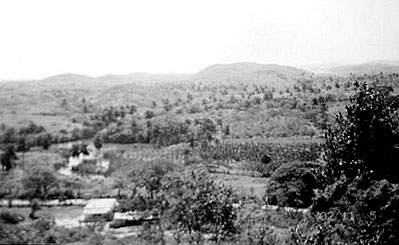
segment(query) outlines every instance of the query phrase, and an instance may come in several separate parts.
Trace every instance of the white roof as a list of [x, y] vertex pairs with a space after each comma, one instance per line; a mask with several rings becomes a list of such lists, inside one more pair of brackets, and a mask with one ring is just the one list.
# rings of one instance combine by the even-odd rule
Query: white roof
[[103, 214], [113, 210], [117, 203], [117, 200], [114, 198], [103, 198], [99, 199], [92, 199], [88, 201], [87, 202], [86, 206], [84, 207], [83, 214]]
[[125, 212], [127, 213], [116, 212], [114, 215], [114, 220], [137, 220], [141, 218], [141, 215], [137, 212]]

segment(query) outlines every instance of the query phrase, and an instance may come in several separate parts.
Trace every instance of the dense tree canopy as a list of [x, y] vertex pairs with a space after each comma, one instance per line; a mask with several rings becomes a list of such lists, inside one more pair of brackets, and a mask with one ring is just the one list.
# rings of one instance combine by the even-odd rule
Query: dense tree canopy
[[399, 158], [399, 126], [397, 98], [389, 95], [392, 90], [388, 88], [355, 83], [355, 93], [350, 99], [350, 103], [346, 108], [346, 116], [339, 114], [336, 118], [336, 124], [327, 131], [326, 138], [326, 176], [330, 178], [324, 189], [317, 191], [311, 210], [311, 214], [299, 225], [293, 234], [293, 241], [297, 244], [398, 244], [399, 240], [399, 218], [397, 210], [399, 209], [399, 199], [398, 184], [399, 178], [394, 170]]
[[380, 87], [364, 84], [355, 83], [355, 93], [350, 99], [350, 104], [346, 106], [346, 115], [338, 114], [336, 117], [336, 124], [328, 129], [326, 136], [326, 158], [328, 162], [331, 175], [333, 178], [338, 178], [342, 175], [352, 178], [364, 173], [373, 174], [373, 178], [382, 179], [386, 178], [392, 181], [399, 182], [399, 177], [393, 170], [398, 163], [399, 155], [399, 116], [398, 112], [399, 104], [393, 97], [389, 95], [391, 90], [384, 87]]

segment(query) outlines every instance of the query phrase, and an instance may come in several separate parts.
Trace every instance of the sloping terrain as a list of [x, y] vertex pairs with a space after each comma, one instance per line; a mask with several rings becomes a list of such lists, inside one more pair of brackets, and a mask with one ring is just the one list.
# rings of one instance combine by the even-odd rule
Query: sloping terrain
[[[305, 70], [287, 66], [242, 62], [231, 64], [218, 64], [210, 66], [194, 74], [178, 74], [168, 73], [164, 74], [134, 73], [123, 75], [109, 75], [98, 77], [92, 77], [75, 74], [61, 74], [40, 80], [24, 81], [8, 81], [0, 83], [0, 122], [9, 125], [25, 125], [28, 120], [32, 120], [38, 124], [46, 126], [51, 131], [58, 131], [64, 128], [69, 130], [80, 126], [74, 122], [74, 118], [84, 118], [93, 114], [101, 112], [104, 108], [111, 106], [116, 107], [134, 105], [142, 117], [147, 110], [151, 110], [164, 121], [163, 115], [172, 115], [181, 119], [202, 116], [208, 117], [216, 114], [228, 122], [236, 132], [258, 129], [250, 135], [256, 135], [266, 132], [282, 133], [286, 129], [276, 127], [282, 124], [288, 124], [294, 127], [298, 122], [293, 115], [284, 118], [272, 117], [273, 111], [267, 103], [258, 104], [267, 97], [284, 99], [288, 96], [292, 96], [295, 86], [308, 87], [305, 83], [311, 79], [313, 74]], [[399, 66], [394, 62], [385, 62], [381, 61], [355, 66], [325, 67], [325, 78], [331, 73], [335, 73], [339, 76], [345, 76], [350, 73], [359, 74], [368, 71], [378, 74], [382, 71], [385, 75], [391, 71], [399, 71]], [[332, 82], [331, 78], [327, 79], [321, 78], [320, 81]], [[319, 82], [315, 82], [315, 88], [320, 86]], [[301, 92], [304, 97], [308, 97], [305, 92]], [[312, 125], [307, 125], [306, 129], [311, 129]], [[245, 110], [252, 106], [254, 110]], [[268, 125], [276, 125], [272, 129]], [[173, 112], [165, 114], [166, 110]]]
[[296, 77], [309, 72], [294, 67], [271, 64], [261, 64], [245, 62], [241, 63], [227, 64], [218, 64], [207, 67], [196, 74], [193, 79], [197, 81], [206, 82], [219, 82], [231, 84], [237, 83], [267, 85], [271, 87], [278, 88], [286, 87], [292, 84]]
[[361, 64], [353, 65], [337, 65], [315, 66], [310, 66], [306, 68], [317, 73], [331, 74], [342, 75], [356, 74], [358, 75], [369, 74], [390, 73], [395, 73], [399, 72], [399, 61], [375, 61]]

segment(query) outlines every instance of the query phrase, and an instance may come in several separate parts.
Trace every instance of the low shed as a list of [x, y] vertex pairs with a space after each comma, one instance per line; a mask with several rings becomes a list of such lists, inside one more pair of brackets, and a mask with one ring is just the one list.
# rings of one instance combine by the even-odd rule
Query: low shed
[[84, 217], [84, 221], [89, 222], [93, 221], [102, 220], [110, 221], [113, 219], [114, 211], [115, 208], [117, 204], [117, 200], [114, 198], [102, 198], [100, 199], [93, 199], [89, 200], [84, 208], [83, 213]]

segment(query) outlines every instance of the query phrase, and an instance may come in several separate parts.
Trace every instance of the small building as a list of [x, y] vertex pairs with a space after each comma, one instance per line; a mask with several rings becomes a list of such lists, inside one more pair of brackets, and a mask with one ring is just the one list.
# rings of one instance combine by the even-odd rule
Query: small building
[[142, 215], [136, 211], [134, 212], [131, 211], [131, 212], [122, 213], [118, 212], [115, 213], [113, 221], [110, 225], [111, 228], [118, 228], [126, 226], [142, 225]]
[[128, 212], [122, 213], [116, 212], [114, 216], [113, 221], [110, 225], [111, 228], [118, 228], [126, 226], [130, 226], [141, 225], [145, 222], [156, 222], [160, 219], [158, 213], [150, 214], [146, 212], [132, 211]]
[[117, 206], [117, 200], [114, 198], [101, 198], [99, 199], [93, 199], [89, 200], [84, 208], [83, 212], [84, 220], [85, 222], [89, 222], [101, 220], [110, 221], [113, 219], [115, 207]]

